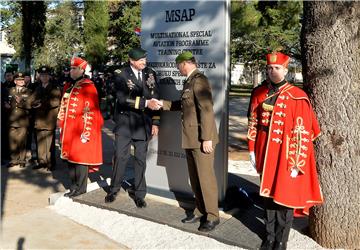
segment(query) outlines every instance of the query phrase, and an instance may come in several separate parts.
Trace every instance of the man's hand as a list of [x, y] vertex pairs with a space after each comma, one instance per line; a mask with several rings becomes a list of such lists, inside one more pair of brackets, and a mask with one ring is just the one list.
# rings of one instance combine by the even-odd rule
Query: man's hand
[[203, 141], [202, 144], [202, 150], [206, 153], [211, 153], [213, 150], [212, 141], [210, 140], [208, 141]]
[[23, 99], [21, 96], [15, 96], [16, 103], [20, 103]]
[[152, 125], [152, 129], [151, 134], [153, 136], [157, 136], [159, 131], [159, 127], [156, 125]]
[[146, 107], [151, 109], [154, 110], [159, 110], [163, 105], [162, 101], [160, 101], [154, 98], [153, 98], [149, 100], [146, 100]]
[[256, 166], [255, 153], [254, 152], [250, 152], [249, 157], [250, 155], [250, 161], [252, 166], [256, 171]]

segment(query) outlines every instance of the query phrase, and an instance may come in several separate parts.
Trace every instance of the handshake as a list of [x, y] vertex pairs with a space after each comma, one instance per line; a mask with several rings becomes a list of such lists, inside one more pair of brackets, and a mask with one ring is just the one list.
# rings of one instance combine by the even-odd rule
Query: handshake
[[146, 100], [146, 107], [152, 110], [158, 110], [162, 108], [163, 106], [163, 101], [153, 98], [149, 100]]

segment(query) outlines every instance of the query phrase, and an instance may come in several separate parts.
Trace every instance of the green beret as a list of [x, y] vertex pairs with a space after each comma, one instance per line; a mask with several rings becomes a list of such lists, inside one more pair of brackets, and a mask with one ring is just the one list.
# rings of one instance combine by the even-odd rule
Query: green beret
[[176, 62], [176, 64], [178, 64], [184, 61], [190, 60], [194, 58], [193, 54], [189, 51], [186, 51], [182, 53], [177, 56], [175, 60]]
[[138, 60], [142, 58], [144, 58], [148, 55], [147, 54], [146, 50], [145, 50], [141, 48], [134, 48], [130, 50], [128, 54], [129, 58], [130, 58], [137, 61]]

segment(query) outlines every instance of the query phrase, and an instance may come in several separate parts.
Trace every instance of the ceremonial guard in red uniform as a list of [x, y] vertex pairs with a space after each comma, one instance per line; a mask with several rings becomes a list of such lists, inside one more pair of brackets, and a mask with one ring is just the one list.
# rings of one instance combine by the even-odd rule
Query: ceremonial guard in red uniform
[[308, 97], [303, 90], [288, 83], [285, 79], [289, 59], [287, 55], [278, 52], [267, 55], [267, 71], [269, 83], [255, 89], [251, 97], [248, 137], [250, 159], [253, 165], [261, 176], [260, 195], [265, 197], [265, 221], [267, 236], [262, 245], [261, 249], [285, 249], [294, 216], [307, 215], [311, 206], [322, 203], [323, 199], [317, 176], [314, 153], [313, 142], [320, 134], [320, 129]]
[[72, 184], [69, 192], [64, 196], [73, 197], [86, 192], [88, 172], [89, 168], [96, 167], [102, 164], [102, 146], [101, 129], [103, 125], [103, 119], [99, 107], [97, 91], [92, 81], [84, 77], [84, 73], [87, 66], [87, 62], [81, 58], [75, 57], [71, 59], [71, 69], [70, 74], [72, 81], [65, 84], [64, 91], [58, 116], [58, 125], [61, 130], [60, 134], [61, 150], [61, 158], [68, 161], [69, 171]]

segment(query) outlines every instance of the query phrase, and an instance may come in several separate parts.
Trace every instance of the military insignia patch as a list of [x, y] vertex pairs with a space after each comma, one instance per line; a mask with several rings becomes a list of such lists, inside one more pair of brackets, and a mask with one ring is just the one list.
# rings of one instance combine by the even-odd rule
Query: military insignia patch
[[276, 54], [272, 54], [270, 57], [270, 61], [271, 63], [275, 63], [277, 60], [277, 55]]

